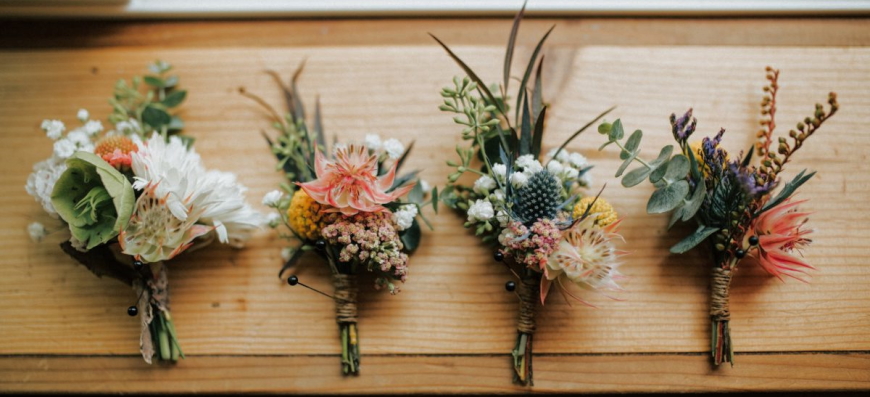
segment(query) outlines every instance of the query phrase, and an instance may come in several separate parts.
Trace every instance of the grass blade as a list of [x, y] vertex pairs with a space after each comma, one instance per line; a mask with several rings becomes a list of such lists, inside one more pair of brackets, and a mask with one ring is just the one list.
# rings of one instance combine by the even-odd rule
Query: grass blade
[[506, 50], [504, 64], [504, 69], [503, 94], [506, 94], [508, 90], [510, 70], [514, 51], [516, 42], [516, 39], [520, 23], [524, 15], [524, 11], [527, 3], [525, 1], [520, 11], [516, 15], [514, 19]]
[[535, 158], [539, 158], [541, 150], [543, 134], [544, 122], [547, 108], [543, 107], [537, 117], [535, 121], [535, 126], [533, 134], [532, 149], [532, 153]]
[[572, 141], [589, 127], [596, 122], [612, 111], [617, 107], [613, 106], [600, 114], [594, 119], [582, 127], [577, 131], [562, 144], [554, 154], [552, 158], [556, 158], [561, 151]]
[[538, 56], [544, 43], [555, 27], [554, 23], [541, 39], [538, 43], [533, 52], [523, 76], [520, 86], [520, 91], [518, 92], [517, 105], [516, 103], [517, 108], [515, 117], [519, 117], [519, 107], [523, 98], [526, 94], [525, 90]]

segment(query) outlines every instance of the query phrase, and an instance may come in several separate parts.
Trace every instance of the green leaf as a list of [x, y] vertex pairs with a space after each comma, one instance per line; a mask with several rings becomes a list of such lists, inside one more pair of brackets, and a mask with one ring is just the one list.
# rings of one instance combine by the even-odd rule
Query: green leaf
[[690, 168], [689, 160], [683, 154], [677, 154], [671, 158], [671, 159], [668, 163], [667, 170], [663, 178], [672, 183], [672, 182], [686, 178]]
[[619, 177], [620, 177], [630, 164], [633, 162], [637, 155], [637, 153], [629, 153], [627, 157], [625, 157], [623, 162], [618, 169], [616, 175], [614, 176]]
[[673, 150], [673, 145], [668, 145], [663, 147], [657, 159], [650, 163], [650, 167], [651, 166], [655, 168], [650, 175], [650, 182], [655, 183], [661, 180], [664, 176], [668, 168], [668, 164], [667, 161], [670, 157]]
[[541, 153], [542, 145], [542, 141], [544, 130], [544, 125], [547, 107], [542, 107], [535, 121], [535, 124], [533, 133], [532, 148], [532, 153], [535, 158], [539, 158]]
[[508, 91], [510, 72], [513, 54], [514, 52], [516, 39], [520, 23], [523, 17], [526, 5], [525, 2], [522, 8], [515, 16], [507, 45], [504, 62], [503, 81], [503, 86], [506, 93]]
[[431, 192], [431, 200], [433, 209], [436, 215], [438, 214], [438, 204], [439, 200], [438, 191], [437, 187], [433, 187], [432, 191]]
[[423, 193], [422, 185], [418, 180], [416, 184], [408, 194], [408, 202], [420, 205], [423, 201], [424, 191]]
[[176, 116], [172, 116], [171, 120], [167, 127], [169, 131], [181, 131], [184, 127], [184, 123], [182, 119]]
[[[87, 244], [87, 249], [91, 249], [116, 237], [126, 226], [132, 214], [135, 200], [135, 193], [126, 177], [98, 156], [91, 153], [79, 151], [67, 160], [67, 169], [57, 181], [51, 195], [51, 201], [61, 218], [69, 224], [71, 234], [77, 239]], [[106, 193], [111, 200], [111, 206], [104, 198]]]
[[181, 104], [184, 100], [186, 98], [187, 92], [186, 90], [177, 90], [179, 91], [174, 91], [166, 96], [161, 102], [165, 106], [168, 108], [172, 108], [177, 106]]
[[633, 170], [628, 173], [623, 177], [621, 182], [624, 187], [632, 187], [637, 185], [644, 181], [650, 174], [653, 171], [645, 166], [642, 166]]
[[611, 128], [609, 134], [609, 139], [612, 141], [617, 141], [621, 140], [624, 136], [624, 131], [621, 123], [621, 119], [617, 119], [612, 123]]
[[783, 202], [787, 199], [803, 184], [813, 177], [816, 173], [815, 171], [809, 174], [805, 175], [807, 170], [803, 169], [797, 176], [787, 183], [785, 185], [779, 193], [765, 204], [759, 214], [771, 209]]
[[414, 219], [412, 225], [407, 229], [400, 232], [400, 237], [404, 246], [404, 251], [410, 253], [416, 250], [419, 245], [421, 238], [421, 229], [416, 219]]
[[695, 215], [703, 203], [706, 193], [706, 188], [703, 186], [697, 186], [688, 201], [684, 199], [683, 203], [676, 208], [669, 222], [668, 228], [670, 229], [678, 220], [687, 221]]
[[537, 67], [536, 72], [534, 86], [532, 93], [532, 114], [540, 114], [543, 109], [542, 88], [542, 80], [541, 76], [542, 70], [542, 65], [544, 60], [544, 56], [542, 55]]
[[719, 230], [719, 228], [700, 225], [696, 231], [672, 247], [671, 246], [670, 252], [677, 254], [684, 253], [693, 248], [710, 236]]
[[149, 104], [144, 110], [142, 114], [142, 119], [144, 123], [152, 127], [153, 129], [158, 130], [165, 126], [169, 125], [172, 119], [171, 115], [164, 110], [158, 107], [153, 104]]
[[178, 76], [177, 75], [173, 75], [168, 77], [165, 79], [165, 88], [170, 88], [174, 87], [178, 84], [179, 80]]
[[166, 82], [162, 79], [156, 76], [150, 76], [150, 75], [144, 77], [144, 82], [147, 84], [152, 86], [156, 88], [165, 88], [166, 86]]
[[686, 180], [681, 180], [657, 190], [651, 195], [647, 205], [647, 212], [651, 214], [663, 213], [672, 210], [681, 204], [683, 200], [689, 192], [689, 186]]
[[520, 132], [519, 153], [520, 156], [524, 155], [531, 154], [532, 150], [532, 129], [527, 97], [522, 102], [522, 115]]
[[625, 147], [629, 152], [635, 152], [639, 148], [642, 138], [643, 134], [641, 130], [637, 130], [633, 132], [633, 133], [626, 142]]
[[[526, 87], [530, 77], [538, 56], [544, 43], [555, 27], [557, 26], [554, 23], [539, 41], [534, 49], [527, 66], [520, 84], [520, 87], [516, 103], [517, 109], [518, 111], [521, 101], [527, 96]], [[518, 114], [515, 114], [515, 118], [519, 115]]]

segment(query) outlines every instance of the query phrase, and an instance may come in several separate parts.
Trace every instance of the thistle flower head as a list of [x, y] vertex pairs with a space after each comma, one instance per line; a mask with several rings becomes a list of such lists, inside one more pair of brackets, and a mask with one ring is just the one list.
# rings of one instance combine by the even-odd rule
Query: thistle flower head
[[562, 200], [561, 195], [561, 187], [559, 181], [552, 174], [545, 170], [541, 170], [531, 175], [525, 185], [517, 189], [514, 200], [517, 215], [528, 225], [544, 219], [551, 219], [556, 216]]

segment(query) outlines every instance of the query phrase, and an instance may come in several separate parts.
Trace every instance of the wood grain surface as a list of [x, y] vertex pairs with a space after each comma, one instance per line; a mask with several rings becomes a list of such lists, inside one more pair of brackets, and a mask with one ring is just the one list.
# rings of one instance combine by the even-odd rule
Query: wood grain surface
[[[363, 288], [360, 305], [363, 371], [358, 379], [340, 379], [332, 301], [303, 289], [289, 287], [277, 278], [283, 241], [267, 230], [257, 235], [243, 251], [220, 247], [180, 257], [171, 264], [173, 317], [188, 359], [174, 367], [148, 366], [137, 359], [138, 322], [124, 313], [136, 296], [116, 281], [98, 279], [59, 251], [66, 234], [22, 188], [33, 164], [50, 155], [50, 142], [37, 127], [45, 117], [73, 124], [79, 107], [102, 119], [110, 113], [106, 101], [116, 80], [145, 72], [144, 65], [157, 58], [173, 63], [190, 95], [181, 112], [207, 166], [235, 172], [249, 188], [248, 201], [261, 209], [260, 198], [282, 180], [259, 132], [269, 128], [265, 113], [237, 91], [242, 86], [280, 107], [280, 93], [263, 70], [274, 69], [288, 75], [303, 59], [308, 63], [298, 86], [310, 105], [320, 95], [326, 131], [345, 141], [360, 140], [368, 132], [418, 143], [408, 164], [432, 184], [443, 185], [460, 133], [448, 114], [439, 113], [439, 89], [461, 72], [434, 42], [422, 39], [427, 30], [445, 39], [486, 81], [499, 81], [508, 20], [174, 22], [161, 37], [160, 24], [136, 23], [143, 36], [120, 24], [101, 32], [55, 27], [55, 36], [34, 33], [33, 47], [27, 47], [24, 32], [4, 33], [0, 41], [0, 123], [3, 142], [0, 217], [0, 391], [132, 391], [495, 392], [524, 390], [510, 385], [508, 355], [513, 343], [517, 298], [503, 289], [511, 274], [491, 260], [491, 252], [461, 226], [463, 217], [445, 209], [435, 220], [411, 262], [410, 277], [397, 297]], [[643, 213], [650, 187], [622, 188], [612, 176], [619, 163], [615, 151], [596, 152], [604, 138], [591, 131], [569, 147], [591, 158], [596, 189], [607, 182], [606, 195], [623, 217], [625, 290], [609, 298], [584, 293], [597, 308], [567, 303], [556, 293], [540, 311], [535, 363], [537, 391], [652, 391], [870, 389], [870, 246], [870, 213], [862, 207], [870, 198], [870, 133], [870, 51], [865, 20], [733, 20], [536, 20], [524, 26], [513, 73], [526, 61], [534, 41], [553, 22], [559, 24], [545, 53], [544, 94], [549, 103], [546, 146], [553, 146], [612, 104], [628, 130], [644, 129], [646, 157], [671, 140], [667, 116], [693, 107], [703, 136], [726, 127], [725, 146], [736, 153], [753, 142], [766, 64], [782, 69], [778, 119], [782, 134], [835, 90], [842, 108], [788, 167], [787, 178], [806, 167], [819, 172], [802, 190], [815, 232], [806, 258], [818, 268], [810, 283], [780, 282], [753, 267], [742, 267], [732, 285], [732, 326], [737, 366], [712, 370], [708, 365], [708, 259], [701, 251], [669, 256], [667, 249], [690, 229], [666, 232], [667, 218]], [[598, 35], [591, 45], [575, 34], [591, 23], [639, 29], [619, 40]], [[328, 270], [312, 257], [296, 273], [306, 284], [329, 290]], [[54, 231], [41, 243], [30, 242], [25, 225], [40, 220]], [[329, 30], [341, 25], [343, 38], [306, 39], [318, 27]], [[750, 30], [766, 23], [783, 29], [760, 36]], [[694, 28], [708, 32], [697, 42], [689, 38]], [[738, 30], [726, 38], [723, 23]], [[649, 35], [641, 29], [662, 22]]]

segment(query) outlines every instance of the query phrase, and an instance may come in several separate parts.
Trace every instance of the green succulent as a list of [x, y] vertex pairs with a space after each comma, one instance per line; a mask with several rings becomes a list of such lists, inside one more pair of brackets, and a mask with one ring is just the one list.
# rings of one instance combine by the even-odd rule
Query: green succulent
[[127, 224], [132, 214], [135, 200], [135, 193], [128, 179], [121, 173], [97, 155], [79, 151], [67, 160], [67, 169], [58, 180], [51, 195], [51, 201], [61, 218], [69, 225], [72, 236], [85, 244], [89, 250], [116, 237]]

